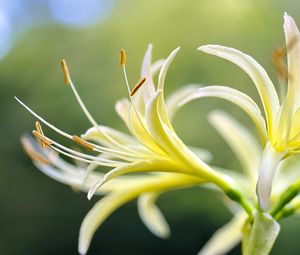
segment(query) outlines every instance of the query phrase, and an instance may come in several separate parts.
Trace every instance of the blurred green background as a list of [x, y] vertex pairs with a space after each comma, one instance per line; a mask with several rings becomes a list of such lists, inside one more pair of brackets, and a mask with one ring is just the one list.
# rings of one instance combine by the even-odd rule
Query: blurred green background
[[[276, 75], [271, 59], [272, 50], [284, 44], [282, 27], [284, 10], [288, 12], [300, 24], [300, 2], [296, 0], [205, 0], [191, 1], [157, 0], [147, 1], [129, 0], [111, 2], [106, 14], [88, 25], [78, 22], [73, 24], [56, 22], [41, 11], [48, 1], [28, 1], [27, 9], [32, 6], [30, 25], [26, 27], [16, 23], [23, 21], [21, 15], [14, 20], [18, 31], [14, 38], [14, 45], [0, 63], [1, 161], [0, 182], [0, 253], [16, 255], [23, 254], [77, 254], [78, 232], [82, 219], [98, 198], [88, 201], [85, 194], [73, 192], [70, 188], [47, 177], [37, 170], [22, 150], [19, 139], [22, 134], [32, 130], [35, 119], [13, 99], [17, 96], [58, 127], [72, 134], [81, 134], [88, 128], [89, 124], [76, 102], [69, 88], [64, 85], [59, 62], [63, 57], [67, 60], [76, 86], [91, 112], [100, 123], [124, 130], [124, 125], [113, 110], [115, 101], [127, 95], [121, 71], [118, 62], [118, 53], [121, 48], [126, 49], [128, 57], [127, 65], [130, 82], [134, 83], [139, 79], [140, 65], [148, 43], [154, 43], [154, 59], [165, 57], [177, 46], [183, 47], [171, 67], [166, 80], [166, 94], [188, 83], [215, 84], [226, 84], [239, 89], [258, 99], [255, 89], [248, 76], [232, 64], [199, 52], [195, 49], [202, 44], [215, 43], [235, 47], [255, 57], [266, 69], [276, 83]], [[144, 226], [138, 216], [135, 202], [127, 204], [111, 216], [95, 234], [89, 254], [195, 254], [216, 230], [230, 219], [231, 215], [222, 203], [222, 197], [200, 188], [193, 188], [164, 194], [158, 202], [171, 227], [172, 234], [169, 240], [161, 240], [153, 236]], [[247, 117], [237, 108], [220, 100], [204, 99], [184, 107], [179, 113], [174, 124], [179, 135], [188, 144], [209, 149], [215, 156], [213, 161], [215, 165], [238, 170], [240, 167], [227, 145], [209, 125], [206, 119], [207, 112], [217, 108], [225, 109], [254, 129]], [[300, 220], [296, 216], [282, 221], [282, 232], [271, 254], [298, 254]], [[68, 16], [78, 17], [69, 4]], [[238, 247], [229, 254], [241, 254]]]

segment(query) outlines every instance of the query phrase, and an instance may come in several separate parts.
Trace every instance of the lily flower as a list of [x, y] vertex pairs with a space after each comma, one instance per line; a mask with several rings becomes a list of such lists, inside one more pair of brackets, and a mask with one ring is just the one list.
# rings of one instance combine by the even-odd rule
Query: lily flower
[[[167, 71], [179, 48], [173, 51], [166, 60], [161, 60], [151, 65], [151, 56], [152, 46], [150, 45], [145, 55], [141, 73], [141, 79], [131, 91], [126, 72], [126, 56], [123, 50], [120, 55], [120, 63], [123, 69], [129, 98], [118, 101], [116, 105], [116, 111], [128, 127], [130, 135], [102, 125], [98, 125], [85, 106], [78, 93], [72, 81], [65, 61], [61, 61], [66, 84], [70, 86], [83, 111], [93, 126], [80, 137], [76, 135], [70, 135], [51, 124], [32, 110], [18, 99], [17, 100], [41, 122], [59, 134], [96, 154], [83, 153], [69, 148], [57, 142], [44, 134], [40, 124], [36, 122], [36, 129], [33, 133], [39, 142], [39, 146], [28, 138], [23, 138], [23, 145], [37, 167], [51, 177], [78, 189], [88, 192], [89, 199], [96, 193], [109, 193], [101, 199], [87, 215], [81, 226], [79, 241], [79, 253], [85, 254], [95, 231], [108, 216], [121, 205], [139, 196], [139, 212], [143, 220], [152, 232], [161, 237], [167, 236], [169, 231], [166, 223], [159, 210], [155, 205], [155, 201], [159, 194], [171, 189], [206, 183], [214, 184], [234, 200], [241, 204], [250, 215], [252, 208], [236, 189], [233, 179], [214, 169], [202, 160], [204, 151], [186, 146], [177, 135], [171, 123], [171, 119], [177, 111], [179, 102], [193, 91], [195, 91], [194, 87], [188, 86], [173, 94], [165, 104], [163, 89]], [[88, 164], [85, 169], [72, 166], [60, 158], [57, 153]], [[100, 174], [94, 170], [99, 166], [113, 168], [105, 174]], [[159, 70], [158, 86], [154, 87], [153, 74]], [[148, 173], [144, 175], [130, 175], [136, 173]]]
[[[299, 31], [292, 17], [285, 13], [284, 18], [284, 30], [286, 42], [286, 48], [288, 67], [287, 75], [288, 87], [285, 97], [280, 101], [278, 94], [272, 82], [267, 73], [259, 63], [250, 56], [242, 52], [232, 48], [218, 45], [207, 45], [199, 47], [199, 50], [225, 59], [237, 65], [249, 75], [258, 91], [263, 107], [263, 113], [258, 105], [247, 95], [242, 92], [226, 86], [211, 86], [199, 88], [196, 93], [192, 93], [179, 104], [181, 106], [188, 102], [197, 98], [208, 97], [218, 97], [229, 101], [237, 105], [247, 113], [254, 123], [257, 129], [263, 149], [263, 153], [258, 168], [259, 173], [256, 190], [259, 204], [261, 209], [265, 211], [269, 210], [271, 205], [270, 198], [272, 189], [272, 185], [275, 174], [281, 162], [286, 158], [292, 155], [299, 154], [300, 150], [300, 74], [300, 36]], [[250, 171], [255, 173], [255, 168]]]

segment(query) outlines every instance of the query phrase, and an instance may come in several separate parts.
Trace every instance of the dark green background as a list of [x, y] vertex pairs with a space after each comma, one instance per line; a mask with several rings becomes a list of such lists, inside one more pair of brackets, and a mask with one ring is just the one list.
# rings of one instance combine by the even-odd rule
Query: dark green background
[[[24, 153], [19, 142], [21, 134], [32, 131], [34, 120], [12, 97], [18, 96], [54, 124], [72, 134], [83, 133], [90, 125], [80, 110], [69, 88], [64, 85], [59, 63], [62, 58], [67, 58], [72, 76], [82, 97], [95, 117], [100, 123], [124, 130], [124, 126], [113, 110], [115, 101], [126, 95], [122, 73], [118, 64], [118, 53], [120, 48], [126, 49], [128, 56], [127, 66], [130, 82], [135, 83], [139, 77], [141, 60], [149, 42], [154, 43], [154, 59], [165, 57], [178, 45], [182, 48], [169, 71], [166, 82], [166, 94], [187, 83], [226, 84], [239, 89], [258, 99], [257, 94], [251, 81], [241, 70], [223, 60], [200, 53], [195, 49], [202, 44], [213, 43], [235, 47], [252, 55], [264, 66], [276, 83], [276, 76], [270, 55], [276, 47], [284, 45], [282, 26], [284, 10], [289, 12], [300, 26], [300, 2], [296, 0], [208, 0], [191, 1], [157, 0], [147, 1], [129, 0], [118, 1], [110, 17], [103, 22], [87, 29], [69, 29], [51, 25], [32, 29], [20, 38], [11, 52], [0, 64], [1, 161], [0, 182], [0, 253], [6, 255], [33, 254], [76, 254], [78, 233], [82, 219], [98, 198], [88, 201], [85, 194], [74, 192], [68, 187], [56, 182], [39, 172]], [[196, 254], [215, 230], [230, 219], [230, 214], [223, 205], [221, 197], [199, 188], [164, 194], [158, 202], [171, 226], [172, 234], [170, 240], [160, 240], [152, 235], [143, 225], [138, 217], [135, 202], [129, 203], [112, 215], [97, 232], [93, 240], [89, 254]], [[240, 166], [227, 146], [206, 121], [206, 115], [211, 109], [222, 108], [228, 110], [254, 130], [247, 117], [237, 108], [220, 100], [205, 99], [192, 103], [181, 110], [175, 121], [175, 129], [187, 144], [207, 148], [213, 152], [215, 165], [239, 170]], [[295, 216], [282, 221], [282, 232], [271, 254], [298, 254], [300, 220]], [[239, 248], [230, 254], [241, 254]], [[51, 131], [45, 130], [50, 135], [54, 135]]]

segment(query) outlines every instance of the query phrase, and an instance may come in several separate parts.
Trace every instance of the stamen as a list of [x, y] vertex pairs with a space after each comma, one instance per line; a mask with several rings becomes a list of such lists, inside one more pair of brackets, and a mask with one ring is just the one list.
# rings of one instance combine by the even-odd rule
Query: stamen
[[[43, 137], [44, 135], [41, 125], [39, 121], [36, 121], [35, 125], [36, 129], [36, 131], [42, 135]], [[42, 140], [38, 139], [42, 147], [45, 148], [49, 146], [44, 142]]]
[[126, 54], [125, 50], [121, 49], [120, 54], [120, 64], [121, 66], [125, 66], [126, 62]]
[[[150, 138], [152, 141], [151, 134], [149, 134], [149, 130], [148, 129], [142, 120], [142, 117], [140, 116], [140, 112], [139, 112], [135, 103], [132, 99], [131, 93], [130, 90], [130, 86], [129, 84], [125, 65], [122, 66], [125, 82], [130, 100], [134, 111], [141, 126], [144, 131]], [[136, 138], [146, 147], [151, 150], [152, 150], [151, 146], [148, 146], [148, 143], [143, 141], [143, 139], [141, 139], [139, 135], [137, 135], [131, 123], [131, 130]], [[130, 124], [131, 122], [130, 118], [129, 118]], [[154, 141], [155, 145], [158, 145], [155, 143]]]
[[68, 70], [67, 64], [64, 58], [61, 62], [61, 66], [63, 71], [64, 79], [64, 81], [66, 85], [70, 85], [71, 80], [70, 79], [69, 68]]
[[130, 95], [131, 97], [135, 95], [136, 93], [141, 87], [145, 82], [146, 80], [145, 76], [144, 78], [139, 81], [131, 92]]
[[50, 163], [51, 162], [40, 155], [40, 154], [35, 151], [25, 137], [21, 137], [21, 143], [25, 151], [28, 155], [33, 161], [37, 161], [43, 164], [45, 164], [49, 165]]
[[[56, 151], [62, 154], [71, 158], [89, 163], [97, 163], [98, 165], [114, 167], [118, 166], [120, 163], [124, 163], [120, 161], [118, 161], [110, 160], [97, 157], [82, 153], [71, 149], [64, 146], [45, 136], [45, 138], [49, 140], [52, 143], [51, 148]], [[86, 161], [86, 159], [89, 159], [89, 161]], [[61, 149], [61, 150], [59, 149], [60, 147]]]
[[[93, 126], [104, 136], [112, 143], [118, 147], [119, 147], [129, 152], [130, 152], [130, 148], [129, 150], [126, 146], [124, 146], [119, 143], [109, 135], [101, 129], [96, 121], [92, 116], [86, 107], [78, 93], [73, 83], [69, 74], [69, 72], [67, 72], [68, 83], [70, 86], [81, 108], [88, 119]], [[61, 63], [65, 63], [64, 61]], [[67, 71], [69, 70], [67, 69], [66, 69]]]
[[[26, 109], [34, 116], [38, 119], [43, 123], [56, 132], [61, 135], [69, 139], [73, 140], [72, 135], [69, 134], [59, 129], [53, 125], [48, 122], [36, 113], [26, 105], [20, 100], [16, 97], [14, 98]], [[128, 152], [125, 152], [108, 148], [97, 145], [98, 146], [94, 145], [98, 150], [99, 148], [99, 152], [106, 152], [121, 158], [123, 157], [121, 156], [128, 157], [126, 156], [130, 157], [136, 155]], [[125, 145], [124, 148], [126, 148]], [[104, 134], [106, 134], [105, 132]], [[52, 140], [51, 142], [53, 142]]]
[[95, 146], [88, 142], [82, 139], [78, 136], [77, 135], [73, 135], [72, 138], [76, 143], [84, 147], [89, 150], [94, 151], [95, 147]]
[[44, 148], [52, 145], [53, 143], [48, 139], [41, 133], [36, 130], [32, 130], [34, 131], [32, 132], [35, 137], [42, 143], [40, 144], [44, 144], [46, 146], [42, 148]]

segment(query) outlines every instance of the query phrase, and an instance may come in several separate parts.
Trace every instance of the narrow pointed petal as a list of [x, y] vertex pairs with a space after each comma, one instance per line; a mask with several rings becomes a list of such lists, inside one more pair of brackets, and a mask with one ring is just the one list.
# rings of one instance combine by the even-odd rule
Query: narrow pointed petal
[[130, 109], [131, 105], [130, 101], [126, 98], [123, 99], [118, 101], [117, 102], [115, 105], [115, 109], [117, 113], [124, 122], [129, 129], [130, 129], [130, 122], [129, 118], [130, 114]]
[[276, 151], [270, 143], [268, 143], [265, 148], [263, 154], [259, 169], [259, 175], [257, 183], [256, 191], [260, 208], [265, 211], [267, 211], [270, 207], [270, 197], [272, 189], [273, 179], [276, 172], [278, 168], [280, 162], [284, 154]]
[[300, 140], [300, 109], [299, 107], [293, 116], [292, 119], [292, 127], [290, 135], [291, 135], [291, 139], [295, 141], [296, 140]]
[[91, 198], [99, 188], [109, 181], [119, 176], [131, 173], [146, 172], [179, 172], [181, 167], [168, 161], [158, 160], [152, 159], [154, 160], [144, 160], [118, 167], [110, 171], [104, 175], [102, 179], [101, 179], [92, 186], [88, 193], [88, 199], [92, 199]]
[[[126, 145], [126, 146], [133, 145], [137, 145], [136, 140], [133, 139], [133, 137], [126, 134], [115, 129], [105, 126], [98, 126], [97, 128], [93, 127], [87, 130], [81, 137], [82, 139], [87, 140], [94, 141], [102, 145], [115, 148], [116, 147], [114, 143], [112, 143], [110, 139], [107, 139], [107, 137], [102, 134], [105, 133], [114, 140], [118, 141], [119, 144]], [[99, 132], [98, 129], [102, 130], [102, 132]]]
[[165, 61], [160, 71], [158, 79], [158, 84], [157, 88], [158, 92], [160, 89], [162, 94], [162, 99], [160, 100], [158, 110], [160, 113], [160, 117], [165, 124], [168, 125], [169, 128], [172, 129], [172, 125], [171, 125], [167, 115], [165, 106], [164, 97], [164, 87], [166, 75], [169, 68], [172, 62], [179, 51], [180, 50], [180, 46], [173, 51], [171, 53]]
[[147, 76], [147, 75], [150, 71], [151, 66], [152, 52], [153, 45], [151, 44], [149, 44], [145, 54], [144, 57], [142, 65], [141, 73], [141, 77], [143, 77]]
[[79, 240], [79, 245], [78, 249], [80, 254], [86, 254], [93, 236], [98, 227], [100, 226], [107, 217], [122, 205], [135, 198], [143, 193], [154, 192], [164, 192], [168, 190], [178, 188], [187, 187], [191, 185], [200, 184], [204, 182], [201, 179], [192, 177], [187, 175], [179, 174], [167, 174], [169, 175], [164, 175], [157, 178], [151, 178], [147, 180], [140, 182], [135, 182], [135, 185], [128, 186], [128, 188], [123, 189], [119, 189], [115, 192], [113, 192], [101, 199], [90, 211], [86, 216], [82, 224], [80, 229]]
[[152, 48], [153, 48], [152, 44], [149, 44], [143, 60], [141, 72], [141, 79], [144, 78], [146, 79], [143, 86], [139, 89], [139, 92], [135, 95], [134, 100], [135, 101], [137, 106], [140, 110], [142, 109], [141, 113], [142, 112], [144, 111], [145, 102], [155, 93], [155, 87], [153, 81], [153, 74], [151, 69], [152, 63], [151, 65], [152, 57]]
[[160, 145], [165, 151], [169, 155], [173, 158], [177, 158], [181, 161], [186, 162], [184, 161], [192, 162], [192, 154], [184, 144], [177, 136], [172, 130], [168, 129], [168, 127], [162, 120], [160, 115], [160, 111], [158, 110], [159, 106], [159, 100], [162, 100], [162, 92], [159, 90], [156, 94], [148, 103], [146, 109], [146, 117], [147, 125], [151, 134], [154, 138]]
[[169, 156], [174, 159], [178, 159], [178, 162], [182, 162], [181, 166], [177, 163], [178, 167], [181, 167], [181, 172], [192, 173], [197, 175], [206, 180], [216, 183], [221, 186], [223, 185], [228, 186], [222, 177], [215, 171], [193, 153], [188, 148], [181, 140], [176, 134], [176, 133], [169, 129], [167, 125], [163, 122], [159, 114], [158, 108], [159, 106], [159, 100], [162, 100], [162, 96], [161, 91], [158, 91], [148, 104], [146, 108], [146, 118], [147, 124], [152, 135], [154, 137]]
[[196, 84], [190, 84], [186, 85], [172, 93], [166, 100], [166, 109], [168, 117], [171, 122], [175, 115], [177, 111], [180, 107], [180, 102], [181, 102], [188, 96], [194, 93], [197, 89], [201, 87], [200, 85]]
[[168, 224], [165, 219], [162, 213], [155, 203], [156, 200], [159, 194], [157, 193], [146, 193], [142, 195], [141, 195], [138, 200], [138, 211], [141, 218], [144, 223], [152, 233], [158, 237], [162, 238], [166, 238], [169, 237], [170, 233], [170, 229]]
[[211, 152], [205, 149], [191, 146], [188, 146], [189, 151], [190, 150], [196, 155], [203, 161], [207, 163], [211, 163], [213, 159], [213, 156]]
[[284, 28], [286, 43], [287, 50], [288, 68], [288, 86], [287, 99], [291, 104], [292, 115], [300, 104], [300, 46], [300, 34], [296, 24], [293, 18], [285, 13], [284, 18]]
[[261, 139], [263, 144], [265, 143], [267, 136], [266, 126], [265, 121], [258, 106], [250, 97], [243, 93], [239, 91], [229, 87], [223, 86], [206, 86], [208, 87], [203, 87], [194, 92], [188, 96], [180, 103], [180, 107], [181, 106], [191, 101], [199, 98], [208, 97], [214, 97], [221, 98], [225, 100], [229, 101], [238, 106], [247, 113], [252, 120], [256, 126]]
[[257, 171], [258, 165], [260, 161], [260, 156], [262, 152], [262, 149], [249, 129], [242, 125], [236, 120], [231, 116], [224, 111], [218, 110], [213, 112], [209, 114], [209, 121], [219, 133], [226, 141], [233, 151], [239, 160], [242, 166], [244, 171], [251, 181], [254, 186], [257, 179]]
[[158, 89], [162, 90], [163, 92], [164, 86], [165, 78], [168, 70], [172, 62], [180, 49], [180, 46], [173, 51], [171, 53], [165, 61], [163, 65], [159, 74], [158, 83]]
[[245, 71], [250, 77], [253, 81], [259, 93], [265, 112], [269, 131], [269, 135], [271, 136], [274, 128], [276, 118], [276, 114], [279, 108], [279, 101], [278, 96], [273, 84], [268, 75], [261, 65], [255, 61], [252, 57], [237, 50], [232, 48], [216, 45], [207, 45], [197, 48], [200, 50], [209, 54], [215, 55], [228, 60], [237, 65]]
[[121, 189], [120, 192], [114, 192], [106, 196], [99, 201], [94, 206], [85, 217], [83, 221], [80, 229], [79, 238], [79, 243], [78, 250], [81, 255], [86, 254], [93, 236], [98, 227], [101, 225], [108, 216], [122, 205], [135, 197], [136, 195], [135, 193], [125, 192], [121, 192]]
[[242, 229], [247, 217], [246, 214], [242, 213], [237, 213], [231, 221], [216, 231], [209, 241], [205, 245], [198, 254], [199, 255], [219, 255], [226, 254], [240, 242], [242, 233]]

